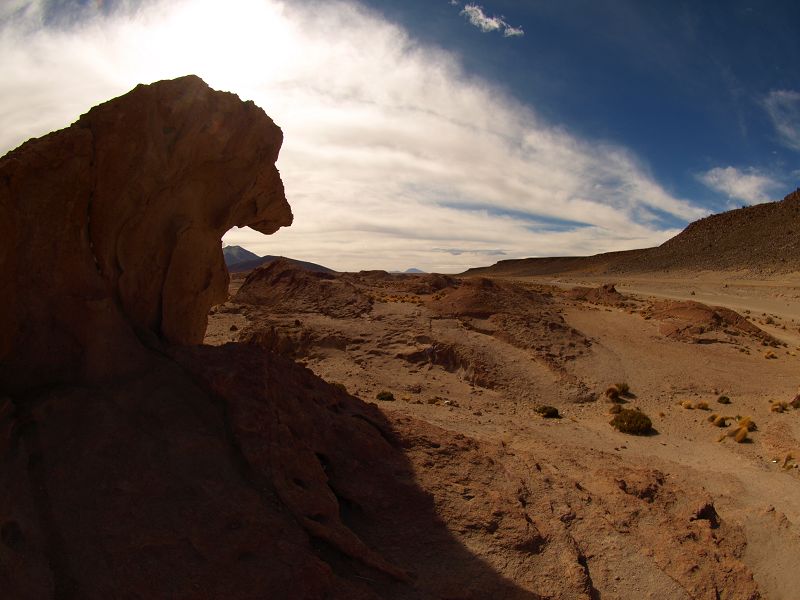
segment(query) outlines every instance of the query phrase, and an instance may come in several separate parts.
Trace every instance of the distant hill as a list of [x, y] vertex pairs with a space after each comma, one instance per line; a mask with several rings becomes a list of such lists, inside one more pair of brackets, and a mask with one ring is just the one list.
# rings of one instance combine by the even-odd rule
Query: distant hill
[[232, 265], [245, 261], [259, 259], [258, 255], [240, 246], [233, 245], [235, 246], [227, 246], [222, 249], [226, 265], [229, 267]]
[[754, 274], [764, 274], [800, 271], [800, 188], [780, 201], [751, 206], [710, 216], [692, 223], [679, 234], [658, 247], [620, 252], [607, 253], [586, 257], [567, 257], [533, 258], [501, 261], [490, 267], [469, 269], [463, 275], [532, 276], [566, 273], [585, 274], [641, 273], [659, 271], [747, 271]]
[[254, 253], [239, 246], [227, 246], [222, 249], [226, 265], [230, 273], [239, 273], [249, 271], [263, 265], [269, 264], [279, 260], [284, 260], [292, 264], [303, 268], [309, 271], [323, 273], [335, 273], [335, 271], [326, 267], [314, 263], [297, 260], [280, 256], [275, 256], [269, 255], [261, 257]]
[[426, 272], [420, 269], [416, 268], [410, 268], [405, 271], [406, 274], [425, 274]]

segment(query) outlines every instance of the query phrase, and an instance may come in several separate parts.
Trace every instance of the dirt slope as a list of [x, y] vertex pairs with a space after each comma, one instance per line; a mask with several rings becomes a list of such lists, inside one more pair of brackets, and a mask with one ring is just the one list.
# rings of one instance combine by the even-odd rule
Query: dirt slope
[[524, 277], [563, 274], [595, 275], [600, 274], [629, 274], [668, 271], [745, 271], [754, 276], [800, 271], [800, 189], [779, 201], [742, 208], [707, 217], [692, 223], [681, 233], [658, 247], [624, 252], [606, 253], [588, 257], [533, 258], [501, 261], [492, 266], [467, 270], [463, 275]]

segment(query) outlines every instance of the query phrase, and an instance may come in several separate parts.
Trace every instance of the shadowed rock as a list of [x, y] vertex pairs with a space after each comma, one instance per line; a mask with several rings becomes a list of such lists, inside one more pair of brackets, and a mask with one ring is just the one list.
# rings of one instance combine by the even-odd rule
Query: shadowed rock
[[29, 141], [0, 159], [0, 299], [0, 383], [17, 389], [54, 381], [99, 380], [130, 370], [143, 360], [134, 332], [151, 333], [174, 344], [202, 343], [208, 307], [226, 297], [228, 278], [218, 240], [232, 226], [249, 226], [268, 235], [293, 220], [275, 164], [282, 141], [282, 132], [260, 108], [229, 93], [214, 91], [195, 75], [138, 87], [125, 95], [95, 107], [68, 128]]

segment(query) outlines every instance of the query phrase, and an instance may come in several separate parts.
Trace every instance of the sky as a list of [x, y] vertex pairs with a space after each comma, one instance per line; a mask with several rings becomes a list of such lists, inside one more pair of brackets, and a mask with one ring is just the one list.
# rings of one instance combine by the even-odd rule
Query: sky
[[714, 212], [782, 198], [800, 185], [800, 4], [794, 1], [566, 0], [489, 0], [479, 3], [451, 0], [0, 0], [0, 153], [71, 123], [93, 106], [144, 83], [195, 73], [216, 89], [230, 91], [261, 106], [285, 132], [278, 165], [296, 222], [269, 237], [246, 228], [229, 231], [222, 240], [260, 254], [284, 255], [341, 270], [415, 268], [452, 273], [506, 259], [534, 256], [578, 255], [659, 245], [690, 222]]

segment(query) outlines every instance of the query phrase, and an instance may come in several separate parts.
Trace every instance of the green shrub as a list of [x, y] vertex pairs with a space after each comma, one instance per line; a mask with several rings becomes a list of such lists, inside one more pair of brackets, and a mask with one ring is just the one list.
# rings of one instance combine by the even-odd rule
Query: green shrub
[[534, 409], [536, 413], [540, 415], [544, 418], [561, 418], [558, 409], [552, 406], [540, 405]]
[[718, 403], [722, 404], [726, 404], [726, 405], [731, 403], [731, 401], [729, 397], [725, 395], [722, 395], [718, 397]]
[[396, 399], [395, 398], [392, 392], [386, 391], [380, 391], [376, 396], [377, 400], [384, 401], [393, 401]]
[[623, 433], [627, 433], [637, 435], [644, 435], [652, 432], [652, 423], [649, 417], [640, 411], [631, 409], [623, 409], [610, 420], [610, 424]]

